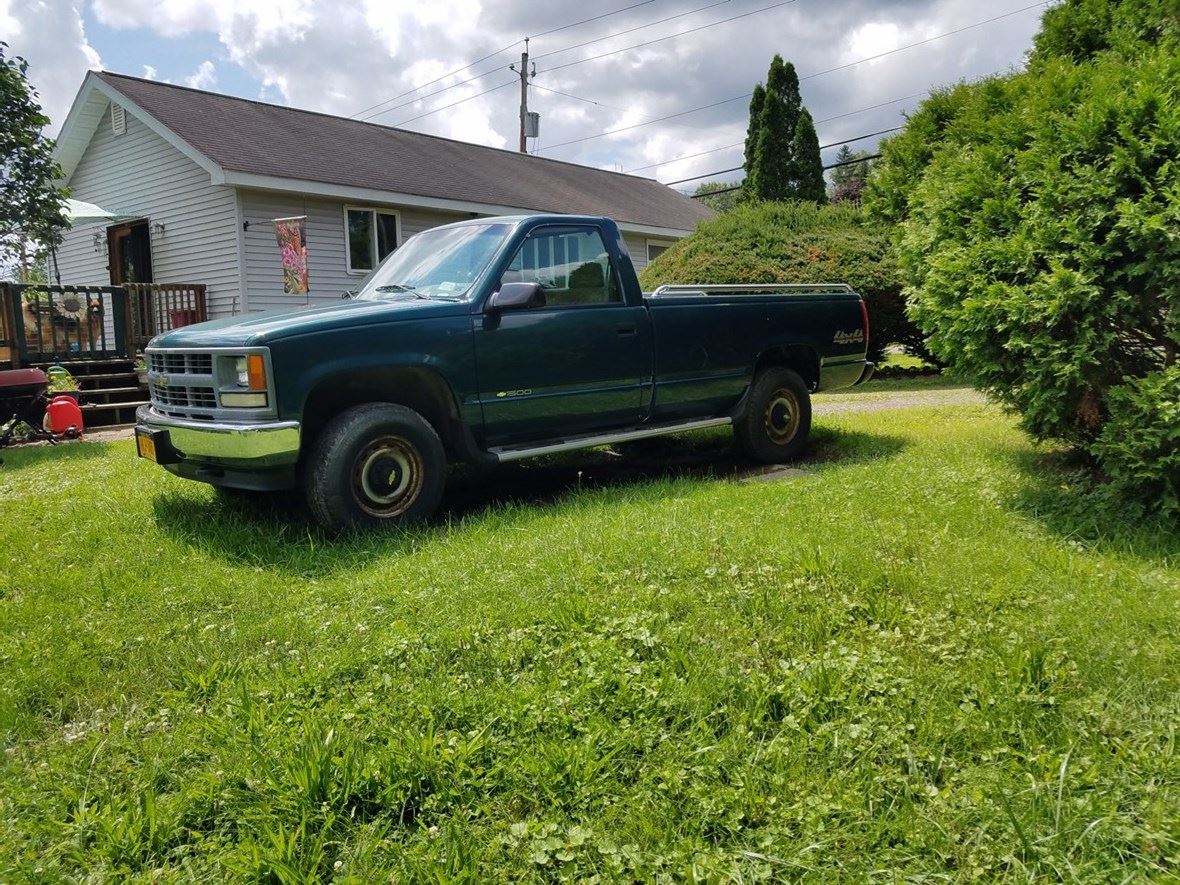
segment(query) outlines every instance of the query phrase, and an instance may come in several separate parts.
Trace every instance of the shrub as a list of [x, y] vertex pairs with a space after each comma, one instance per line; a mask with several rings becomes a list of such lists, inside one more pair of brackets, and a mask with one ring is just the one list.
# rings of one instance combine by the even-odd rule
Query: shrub
[[[907, 282], [910, 315], [927, 334], [932, 351], [1018, 413], [1032, 435], [1066, 440], [1091, 454], [1118, 486], [1165, 510], [1178, 507], [1175, 477], [1178, 439], [1162, 422], [1175, 414], [1176, 359], [1180, 349], [1180, 67], [1176, 44], [1161, 27], [1131, 25], [1115, 14], [1111, 34], [1148, 34], [1153, 38], [1132, 44], [1127, 37], [1079, 62], [1092, 37], [1038, 39], [1038, 53], [1027, 73], [956, 87], [933, 96], [908, 124], [906, 133], [884, 145], [884, 157], [870, 181], [866, 205], [877, 218], [899, 222], [898, 255]], [[1099, 3], [1077, 0], [1062, 7], [1072, 14], [1093, 13]], [[1150, 7], [1151, 3], [1128, 3], [1126, 9]], [[1059, 53], [1047, 47], [1069, 44]]]
[[1100, 435], [1093, 444], [1093, 449], [1116, 487], [1139, 493], [1144, 500], [1158, 505], [1157, 509], [1170, 516], [1180, 517], [1180, 364], [1131, 381], [1112, 390], [1109, 405], [1110, 415]]
[[640, 276], [646, 290], [665, 283], [848, 283], [866, 299], [872, 327], [870, 357], [879, 360], [886, 344], [901, 344], [922, 355], [922, 338], [916, 327], [905, 317], [901, 278], [891, 251], [887, 225], [867, 221], [861, 211], [851, 206], [819, 206], [809, 203], [764, 203], [744, 203], [730, 212], [701, 223], [694, 233], [659, 256]]

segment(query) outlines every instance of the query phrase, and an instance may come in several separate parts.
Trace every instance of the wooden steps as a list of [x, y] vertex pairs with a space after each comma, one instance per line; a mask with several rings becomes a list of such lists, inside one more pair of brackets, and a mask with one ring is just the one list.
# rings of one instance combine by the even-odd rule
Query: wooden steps
[[59, 363], [34, 363], [30, 365], [47, 371], [54, 365], [61, 365], [73, 375], [79, 385], [79, 402], [86, 429], [123, 425], [134, 422], [136, 409], [149, 401], [146, 387], [140, 385], [134, 369], [134, 361], [127, 359], [64, 360]]

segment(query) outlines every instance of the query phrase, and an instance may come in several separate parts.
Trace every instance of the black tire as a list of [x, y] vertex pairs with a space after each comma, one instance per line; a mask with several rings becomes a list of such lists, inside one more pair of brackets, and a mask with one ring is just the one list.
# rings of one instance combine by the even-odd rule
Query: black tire
[[775, 366], [765, 369], [757, 374], [751, 386], [745, 414], [735, 425], [735, 435], [740, 446], [750, 457], [763, 463], [782, 463], [799, 457], [807, 446], [811, 425], [811, 403], [808, 389], [800, 375], [788, 368]]
[[436, 431], [420, 414], [403, 406], [385, 403], [371, 403], [347, 409], [328, 423], [310, 448], [303, 473], [305, 497], [314, 519], [331, 533], [352, 528], [392, 527], [424, 520], [434, 513], [443, 495], [446, 479], [446, 455]]

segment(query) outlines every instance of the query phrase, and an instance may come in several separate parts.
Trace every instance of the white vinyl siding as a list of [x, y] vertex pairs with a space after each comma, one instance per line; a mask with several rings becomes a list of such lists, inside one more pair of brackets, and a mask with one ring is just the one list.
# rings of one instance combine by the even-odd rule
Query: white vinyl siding
[[647, 239], [643, 236], [638, 234], [624, 233], [624, 240], [633, 263], [636, 273], [640, 272], [648, 265], [646, 245]]
[[[252, 312], [280, 309], [297, 309], [307, 306], [336, 303], [342, 292], [356, 288], [362, 277], [347, 271], [345, 228], [345, 201], [274, 192], [242, 189], [240, 193], [242, 218], [249, 225], [244, 235], [245, 280], [248, 296], [246, 309]], [[306, 232], [310, 292], [306, 295], [285, 294], [273, 224], [274, 218], [307, 215]], [[366, 206], [361, 207], [397, 213], [400, 219], [399, 244], [422, 230], [470, 218], [469, 214], [453, 213], [402, 206]]]
[[[151, 237], [153, 276], [155, 282], [203, 283], [208, 287], [207, 304], [210, 316], [230, 314], [241, 307], [237, 261], [234, 189], [210, 184], [209, 174], [140, 122], [129, 110], [125, 115], [125, 134], [115, 136], [109, 106], [68, 183], [73, 198], [96, 204], [104, 209], [148, 219]], [[57, 255], [62, 284], [110, 285], [105, 224], [95, 224], [68, 231]], [[99, 233], [99, 249], [94, 248], [94, 234]]]

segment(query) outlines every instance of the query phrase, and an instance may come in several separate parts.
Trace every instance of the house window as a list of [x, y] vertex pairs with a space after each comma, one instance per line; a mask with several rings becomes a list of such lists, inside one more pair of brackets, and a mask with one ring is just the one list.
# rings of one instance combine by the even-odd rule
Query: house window
[[501, 283], [516, 282], [535, 282], [541, 285], [548, 307], [557, 307], [617, 303], [622, 300], [616, 276], [601, 236], [597, 229], [559, 228], [535, 231], [523, 244], [504, 274]]
[[369, 273], [387, 256], [398, 247], [400, 236], [400, 215], [395, 211], [370, 208], [345, 207], [345, 225], [347, 272], [357, 274]]
[[646, 240], [646, 244], [647, 260], [649, 263], [673, 245], [671, 241]]

